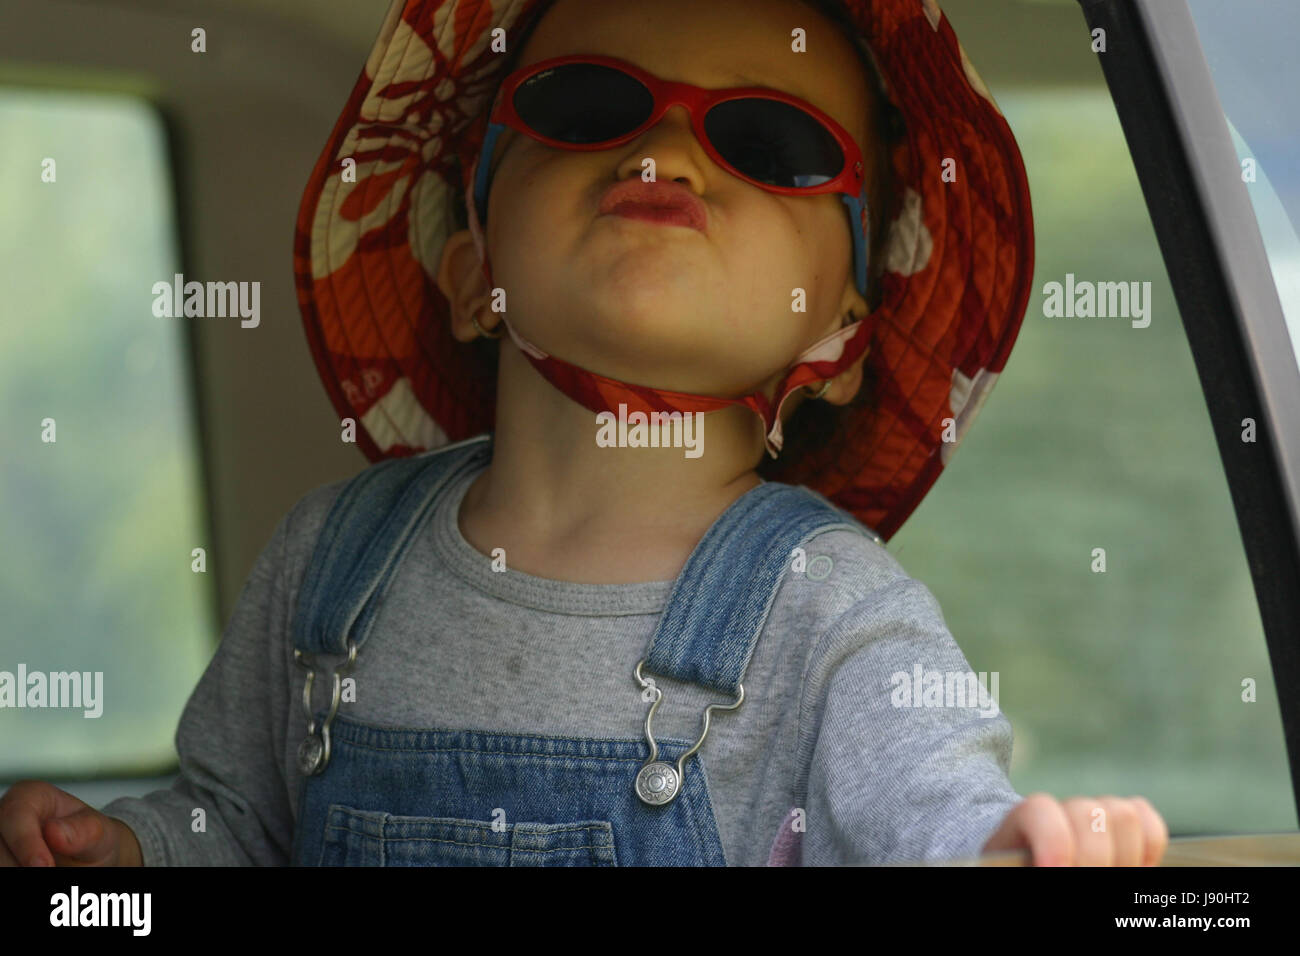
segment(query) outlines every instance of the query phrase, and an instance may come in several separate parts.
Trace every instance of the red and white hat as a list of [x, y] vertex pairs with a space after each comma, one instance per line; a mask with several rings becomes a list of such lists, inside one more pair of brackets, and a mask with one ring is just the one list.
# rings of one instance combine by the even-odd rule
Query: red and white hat
[[[358, 421], [357, 442], [371, 462], [417, 453], [494, 429], [496, 372], [450, 332], [448, 302], [434, 283], [444, 242], [457, 229], [453, 183], [469, 196], [487, 111], [497, 90], [504, 56], [491, 50], [492, 31], [500, 26], [512, 38], [541, 0], [394, 0], [360, 77], [312, 173], [298, 215], [294, 252], [298, 297], [314, 358], [338, 414]], [[769, 478], [813, 488], [888, 539], [917, 507], [951, 457], [1005, 365], [1030, 297], [1034, 259], [1032, 212], [1025, 169], [1012, 132], [934, 0], [844, 0], [884, 77], [887, 95], [903, 116], [906, 133], [890, 155], [900, 202], [883, 244], [882, 302], [869, 318], [871, 342], [864, 372], [871, 399], [844, 411], [832, 440], [795, 458], [778, 459]], [[944, 159], [956, 159], [957, 181], [943, 181]], [[956, 441], [943, 441], [947, 418]]]

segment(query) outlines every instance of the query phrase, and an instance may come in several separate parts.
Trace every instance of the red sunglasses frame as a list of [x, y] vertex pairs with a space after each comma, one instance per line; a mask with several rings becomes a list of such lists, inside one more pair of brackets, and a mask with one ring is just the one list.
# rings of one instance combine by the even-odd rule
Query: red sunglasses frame
[[[695, 136], [712, 160], [730, 173], [762, 189], [783, 195], [806, 196], [838, 191], [857, 198], [862, 194], [865, 180], [862, 152], [852, 137], [838, 122], [812, 104], [791, 94], [764, 87], [706, 89], [686, 83], [664, 80], [627, 61], [607, 56], [578, 54], [555, 57], [515, 70], [503, 81], [488, 122], [510, 127], [548, 146], [578, 151], [592, 151], [609, 149], [632, 140], [657, 124], [671, 107], [682, 104], [690, 115]], [[716, 105], [733, 100], [751, 98], [766, 99], [786, 104], [805, 112], [831, 133], [841, 150], [845, 165], [837, 176], [825, 183], [807, 187], [784, 187], [758, 181], [732, 166], [711, 143], [704, 125], [706, 115]], [[514, 93], [523, 83], [542, 72], [562, 65], [580, 63], [602, 66], [619, 70], [641, 83], [652, 96], [654, 105], [648, 118], [633, 130], [612, 139], [597, 143], [583, 144], [551, 139], [535, 131], [524, 122], [514, 107]]]
[[[673, 105], [683, 105], [689, 113], [694, 135], [713, 162], [734, 176], [758, 188], [781, 195], [804, 197], [837, 192], [847, 209], [853, 243], [853, 267], [857, 288], [864, 297], [868, 294], [868, 262], [871, 249], [867, 223], [868, 201], [862, 152], [850, 134], [824, 111], [792, 94], [763, 87], [743, 87], [709, 90], [686, 83], [664, 80], [627, 61], [607, 56], [578, 54], [550, 58], [512, 72], [503, 81], [491, 109], [473, 180], [471, 198], [477, 215], [486, 210], [491, 178], [491, 162], [499, 135], [509, 127], [549, 147], [574, 151], [603, 151], [630, 141], [654, 126]], [[756, 180], [731, 165], [714, 146], [703, 123], [710, 109], [723, 102], [752, 98], [772, 100], [797, 108], [829, 131], [843, 153], [844, 165], [838, 174], [826, 182], [806, 187], [778, 186]], [[514, 94], [521, 84], [545, 70], [576, 63], [597, 65], [619, 70], [644, 85], [654, 100], [649, 117], [635, 128], [610, 140], [585, 144], [551, 139], [531, 129], [513, 108]]]

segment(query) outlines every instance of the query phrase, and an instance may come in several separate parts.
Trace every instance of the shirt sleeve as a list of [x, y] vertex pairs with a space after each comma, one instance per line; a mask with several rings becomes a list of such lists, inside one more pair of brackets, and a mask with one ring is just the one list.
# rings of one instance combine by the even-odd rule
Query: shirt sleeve
[[101, 812], [125, 822], [137, 836], [145, 866], [183, 866], [282, 865], [288, 862], [292, 839], [293, 821], [279, 749], [286, 736], [290, 694], [287, 653], [288, 598], [284, 562], [293, 510], [281, 522], [249, 574], [215, 654], [185, 706], [175, 737], [180, 766], [179, 776], [170, 789], [115, 800], [103, 807]]
[[808, 776], [806, 830], [801, 841], [803, 865], [914, 863], [976, 857], [1008, 812], [1022, 799], [1008, 779], [1013, 737], [1011, 725], [996, 704], [997, 680], [995, 674], [974, 674], [943, 620], [937, 601], [921, 582], [903, 576], [853, 605], [820, 642], [812, 662], [815, 696], [822, 700]]

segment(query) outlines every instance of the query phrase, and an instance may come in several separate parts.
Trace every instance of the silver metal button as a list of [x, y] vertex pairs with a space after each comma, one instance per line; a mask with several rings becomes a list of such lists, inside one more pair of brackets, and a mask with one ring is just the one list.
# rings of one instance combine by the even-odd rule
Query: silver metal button
[[670, 802], [676, 795], [680, 784], [679, 776], [672, 765], [664, 762], [655, 762], [641, 767], [636, 779], [636, 791], [639, 798], [647, 804], [660, 805]]
[[319, 735], [312, 733], [303, 740], [298, 749], [298, 768], [303, 775], [311, 775], [315, 773], [321, 764], [324, 752], [323, 741]]

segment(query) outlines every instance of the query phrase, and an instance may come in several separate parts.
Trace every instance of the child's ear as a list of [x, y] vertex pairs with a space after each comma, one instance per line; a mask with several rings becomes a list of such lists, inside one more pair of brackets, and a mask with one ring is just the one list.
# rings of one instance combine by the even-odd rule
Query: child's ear
[[[858, 289], [854, 271], [850, 269], [842, 294], [838, 313], [842, 320], [841, 326], [855, 319], [865, 317], [871, 313], [872, 309], [871, 305]], [[869, 272], [868, 277], [869, 290], [877, 284], [877, 277]]]
[[[822, 399], [831, 405], [847, 405], [857, 394], [863, 379], [863, 365], [870, 352], [870, 345], [861, 356], [850, 366], [833, 379], [830, 387]], [[854, 321], [864, 320], [872, 311], [870, 305], [858, 289], [856, 279], [851, 268], [844, 288], [838, 313], [841, 317], [840, 328]]]
[[468, 343], [481, 336], [470, 321], [476, 316], [484, 329], [490, 331], [499, 320], [499, 316], [494, 316], [489, 307], [491, 298], [471, 232], [466, 228], [451, 234], [445, 242], [435, 282], [451, 306], [450, 324], [454, 339]]
[[[837, 405], [846, 405], [857, 395], [863, 381], [863, 365], [870, 352], [870, 345], [861, 356], [850, 366], [833, 379], [830, 387], [821, 400]], [[839, 312], [841, 319], [841, 328], [853, 321], [865, 319], [872, 311], [871, 306], [858, 289], [853, 270], [850, 270], [843, 292]]]
[[861, 356], [848, 368], [831, 380], [832, 384], [822, 399], [830, 404], [839, 405], [846, 405], [856, 396], [861, 387], [863, 379], [863, 365], [870, 352], [870, 345]]

